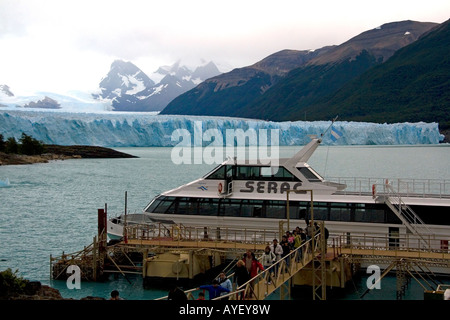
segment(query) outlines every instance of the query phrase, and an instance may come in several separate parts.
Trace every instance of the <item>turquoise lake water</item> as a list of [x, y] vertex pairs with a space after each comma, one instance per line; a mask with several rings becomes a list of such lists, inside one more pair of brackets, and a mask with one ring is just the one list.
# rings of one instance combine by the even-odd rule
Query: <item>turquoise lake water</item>
[[[202, 176], [211, 170], [216, 164], [176, 165], [171, 160], [171, 148], [120, 148], [119, 150], [140, 157], [135, 159], [79, 159], [21, 166], [0, 166], [0, 180], [10, 179], [10, 186], [0, 188], [0, 271], [9, 268], [19, 271], [19, 275], [31, 280], [37, 280], [59, 289], [64, 297], [76, 299], [87, 296], [109, 297], [111, 290], [118, 289], [124, 298], [136, 300], [153, 299], [167, 294], [167, 287], [143, 289], [142, 280], [139, 276], [131, 277], [131, 285], [122, 275], [105, 283], [92, 283], [82, 282], [80, 290], [68, 290], [65, 281], [50, 280], [50, 256], [77, 251], [90, 244], [97, 231], [97, 209], [102, 208], [107, 204], [110, 217], [124, 210], [124, 195], [127, 190], [129, 212], [139, 212], [159, 193], [181, 185]], [[420, 146], [320, 146], [308, 163], [324, 177], [366, 177], [432, 179], [450, 179], [450, 145], [428, 145]], [[381, 290], [373, 290], [363, 299], [395, 299], [395, 277], [387, 278], [383, 282]], [[340, 299], [358, 299], [365, 289], [365, 277], [360, 282], [352, 284]], [[413, 280], [404, 299], [423, 299], [423, 291]], [[280, 147], [280, 155], [285, 157], [295, 154], [301, 147]]]

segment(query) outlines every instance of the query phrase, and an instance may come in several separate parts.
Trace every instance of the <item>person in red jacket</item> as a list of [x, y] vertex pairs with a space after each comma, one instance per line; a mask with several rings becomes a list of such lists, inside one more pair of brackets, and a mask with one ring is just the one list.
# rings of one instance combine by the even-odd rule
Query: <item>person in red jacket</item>
[[254, 253], [249, 250], [244, 254], [243, 262], [244, 261], [246, 265], [246, 266], [251, 278], [255, 277], [258, 273], [259, 271], [263, 271], [264, 269], [263, 265], [257, 260]]
[[250, 272], [250, 277], [252, 278], [256, 276], [259, 272], [264, 270], [264, 268], [262, 264], [257, 260], [254, 253], [253, 252], [251, 253], [252, 259], [252, 264]]
[[[250, 268], [249, 274], [250, 272], [250, 278], [253, 278], [258, 275], [259, 271], [263, 271], [264, 269], [263, 265], [257, 260], [254, 253], [249, 251], [248, 250], [246, 254], [244, 254], [244, 260], [249, 258], [247, 257], [250, 256], [251, 258]], [[250, 283], [250, 287], [251, 295], [253, 292], [254, 284], [255, 280], [252, 280]]]

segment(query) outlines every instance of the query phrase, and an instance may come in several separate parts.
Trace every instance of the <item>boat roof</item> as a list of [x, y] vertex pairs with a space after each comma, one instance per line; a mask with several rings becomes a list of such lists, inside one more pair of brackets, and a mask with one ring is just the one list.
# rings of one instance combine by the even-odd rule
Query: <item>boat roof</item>
[[309, 143], [302, 148], [294, 155], [290, 158], [265, 159], [254, 159], [256, 160], [248, 159], [243, 160], [235, 158], [230, 158], [223, 163], [229, 165], [238, 165], [269, 166], [275, 162], [278, 166], [282, 166], [286, 168], [293, 167], [297, 166], [300, 163], [306, 163], [322, 141], [322, 140], [314, 136], [310, 136], [311, 140]]
[[231, 165], [252, 166], [270, 166], [276, 164], [279, 166], [283, 166], [292, 158], [287, 158], [265, 159], [234, 159], [230, 158], [228, 159], [221, 164], [224, 165]]

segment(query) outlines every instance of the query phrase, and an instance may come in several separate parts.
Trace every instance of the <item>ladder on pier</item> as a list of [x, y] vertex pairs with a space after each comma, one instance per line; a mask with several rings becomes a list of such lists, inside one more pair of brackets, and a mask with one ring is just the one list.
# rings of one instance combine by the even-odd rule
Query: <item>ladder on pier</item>
[[386, 192], [387, 190], [387, 195], [384, 200], [386, 204], [396, 215], [402, 222], [411, 233], [419, 237], [421, 242], [425, 248], [430, 249], [430, 243], [426, 240], [426, 236], [432, 235], [432, 232], [420, 218], [413, 210], [413, 209], [406, 204], [404, 202], [401, 198], [400, 194], [396, 192], [390, 183], [386, 179], [385, 188]]

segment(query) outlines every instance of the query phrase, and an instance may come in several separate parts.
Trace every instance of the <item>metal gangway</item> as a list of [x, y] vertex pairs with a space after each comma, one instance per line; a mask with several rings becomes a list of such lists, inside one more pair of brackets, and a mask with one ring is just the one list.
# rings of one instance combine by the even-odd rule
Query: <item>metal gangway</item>
[[[228, 298], [230, 300], [263, 300], [268, 296], [278, 289], [287, 286], [286, 284], [296, 273], [300, 271], [308, 265], [311, 265], [313, 269], [313, 284], [315, 279], [316, 280], [313, 286], [313, 298], [317, 297], [324, 298], [325, 287], [325, 282], [323, 277], [325, 274], [324, 264], [326, 241], [320, 235], [325, 233], [321, 230], [316, 235], [303, 243], [297, 248], [277, 261], [268, 268], [258, 273], [257, 275], [238, 287], [236, 287], [236, 282], [232, 280], [234, 290], [228, 294], [218, 297], [212, 300], [220, 300]], [[184, 291], [189, 300], [195, 300], [194, 293], [200, 289], [194, 288]], [[227, 278], [234, 280], [235, 273], [231, 273]], [[317, 260], [321, 266], [316, 268], [313, 262]], [[169, 296], [165, 296], [154, 300], [166, 300]], [[322, 287], [322, 296], [317, 292]], [[319, 226], [323, 229], [323, 222]], [[318, 276], [318, 272], [323, 272], [319, 275]]]
[[313, 261], [316, 257], [320, 255], [320, 235], [318, 234], [314, 239], [310, 239], [294, 250], [273, 264], [268, 268], [264, 270], [248, 281], [237, 288], [234, 292], [219, 297], [214, 300], [219, 300], [228, 297], [234, 300], [263, 300], [272, 293], [283, 286], [298, 272]]

